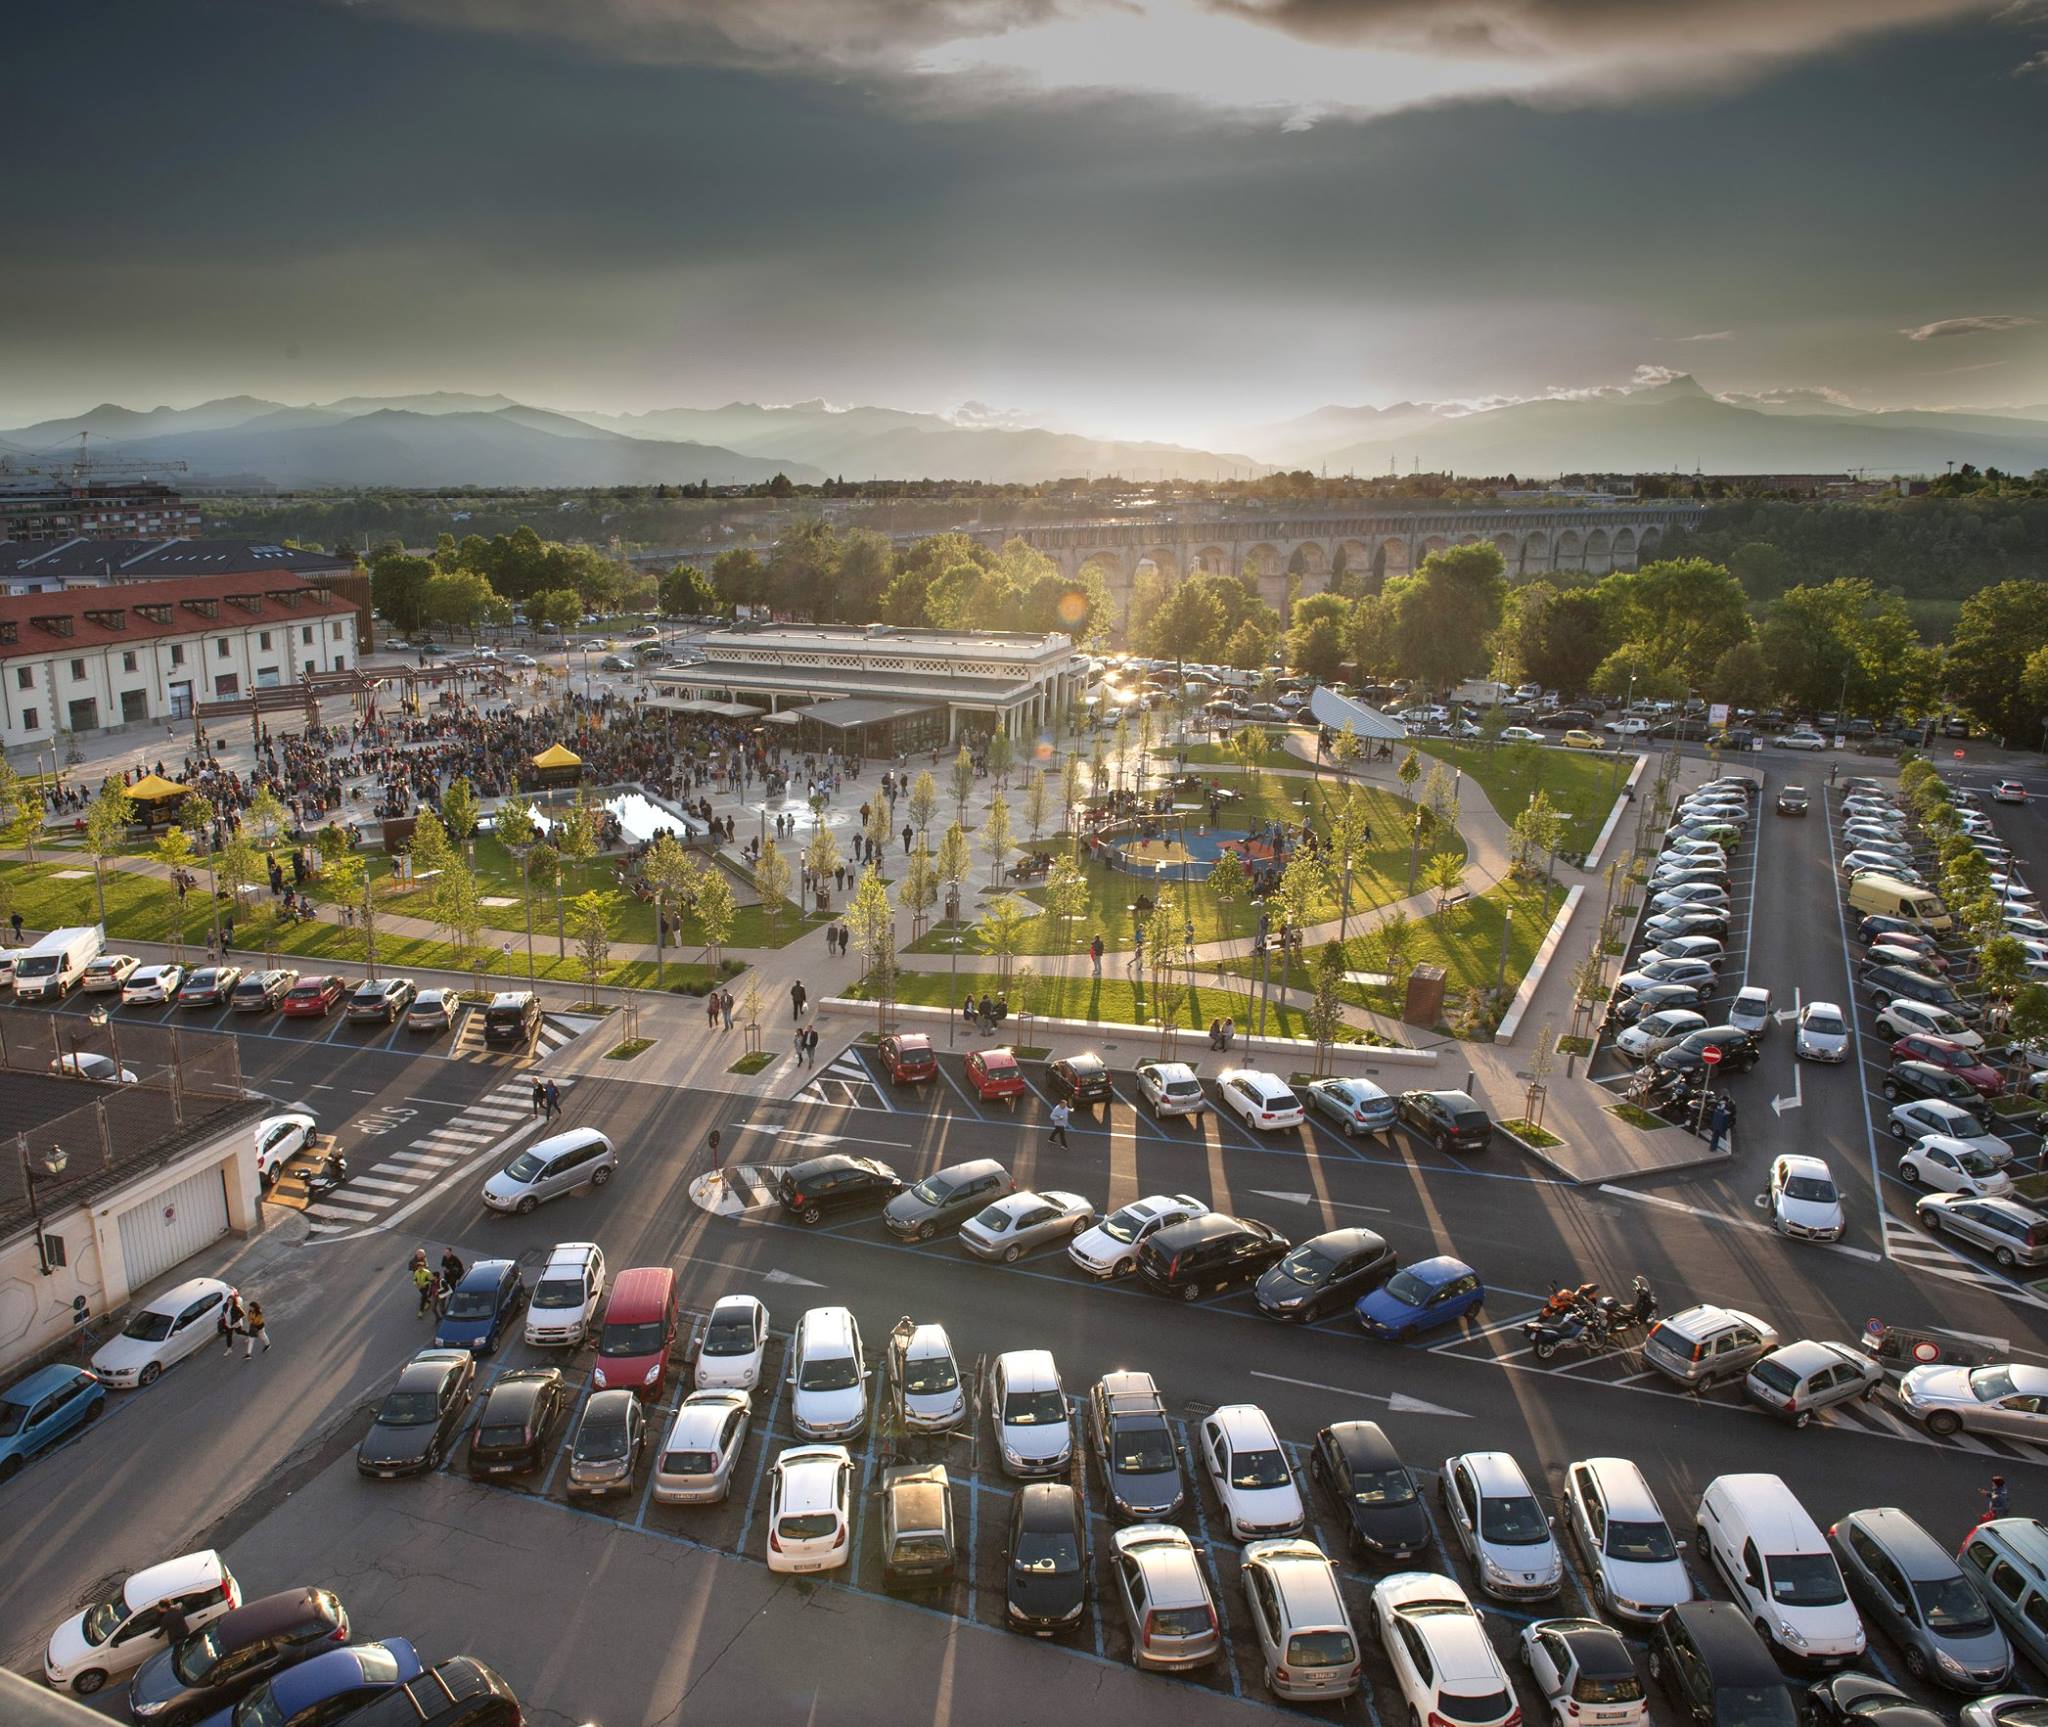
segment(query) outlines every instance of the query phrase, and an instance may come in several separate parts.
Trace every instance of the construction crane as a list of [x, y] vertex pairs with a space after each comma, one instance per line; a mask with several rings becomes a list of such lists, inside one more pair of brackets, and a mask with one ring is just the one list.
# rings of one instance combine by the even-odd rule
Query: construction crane
[[[129, 457], [99, 454], [91, 447], [95, 434], [85, 430], [76, 435], [77, 451], [61, 450], [18, 452], [0, 451], [0, 477], [35, 476], [67, 479], [74, 487], [121, 479], [145, 479], [158, 472], [189, 472], [189, 464], [179, 459]], [[107, 442], [102, 435], [98, 440], [103, 447]]]

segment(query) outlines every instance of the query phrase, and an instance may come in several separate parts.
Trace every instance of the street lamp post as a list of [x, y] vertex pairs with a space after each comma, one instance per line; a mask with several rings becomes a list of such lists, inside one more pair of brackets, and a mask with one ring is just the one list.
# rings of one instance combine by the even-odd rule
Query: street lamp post
[[[48, 1241], [44, 1229], [35, 1181], [34, 1162], [29, 1155], [26, 1134], [18, 1135], [18, 1149], [34, 1227], [39, 1274], [46, 1277], [52, 1275], [54, 1268], [49, 1257]], [[60, 1175], [68, 1163], [68, 1153], [59, 1145], [55, 1145], [40, 1159], [52, 1177]]]
[[1420, 837], [1423, 815], [1423, 811], [1418, 807], [1413, 819], [1411, 835], [1411, 856], [1407, 892], [1412, 896], [1415, 890]]
[[[1614, 766], [1611, 776], [1610, 793], [1618, 784], [1622, 754], [1622, 741], [1627, 733], [1617, 733], [1614, 751]], [[1628, 682], [1622, 723], [1626, 725], [1632, 714], [1633, 685], [1635, 680], [1635, 672], [1631, 669]]]
[[1512, 906], [1503, 909], [1503, 920], [1496, 983], [1496, 994], [1504, 990], [1505, 972], [1510, 942], [1510, 937], [1513, 913]]

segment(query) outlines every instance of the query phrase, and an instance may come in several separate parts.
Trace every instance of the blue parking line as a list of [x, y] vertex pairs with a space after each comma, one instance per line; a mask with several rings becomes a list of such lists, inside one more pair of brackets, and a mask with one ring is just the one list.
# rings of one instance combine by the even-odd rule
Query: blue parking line
[[[1203, 1489], [1204, 1468], [1192, 1467], [1191, 1493], [1204, 1552], [1202, 1556], [1214, 1579], [1213, 1595], [1234, 1697], [1243, 1698], [1244, 1690], [1231, 1639], [1229, 1616], [1222, 1585], [1220, 1567], [1216, 1566], [1214, 1542], [1207, 1523]], [[1181, 1443], [1186, 1449], [1188, 1439], [1186, 1422], [1175, 1417], [1173, 1424], [1178, 1430]]]
[[[1095, 1572], [1095, 1557], [1093, 1531], [1093, 1515], [1087, 1490], [1087, 1469], [1084, 1461], [1082, 1468], [1083, 1480], [1080, 1498], [1084, 1519], [1084, 1541], [1086, 1564], [1086, 1576], [1090, 1594], [1094, 1596], [1092, 1613], [1094, 1650], [1098, 1658], [1104, 1655], [1104, 1639], [1102, 1611], [1104, 1603], [1094, 1586]], [[1111, 1521], [1105, 1517], [1106, 1525]]]
[[782, 1374], [778, 1373], [770, 1404], [762, 1425], [761, 1436], [761, 1449], [737, 1544], [743, 1555], [768, 1462], [769, 1443], [785, 1380]]
[[857, 1576], [861, 1558], [865, 1508], [869, 1497], [874, 1474], [874, 1454], [878, 1422], [874, 1410], [869, 1410], [865, 1438], [861, 1453], [862, 1467], [854, 1514], [853, 1543], [849, 1561]]
[[978, 1552], [978, 1506], [980, 1494], [980, 1482], [971, 1475], [968, 1479], [969, 1497], [968, 1617], [972, 1620], [978, 1618], [978, 1583], [975, 1556]]
[[649, 1423], [651, 1438], [648, 1477], [632, 1527], [636, 1529], [644, 1528], [659, 1465], [659, 1458], [665, 1447], [668, 1427], [673, 1422], [680, 1398], [676, 1405], [658, 1404], [656, 1410], [662, 1421], [658, 1429], [651, 1416]]
[[579, 1391], [571, 1417], [566, 1423], [561, 1441], [540, 1485], [539, 1497], [548, 1498], [556, 1472], [573, 1445], [574, 1436], [589, 1394], [587, 1383]]

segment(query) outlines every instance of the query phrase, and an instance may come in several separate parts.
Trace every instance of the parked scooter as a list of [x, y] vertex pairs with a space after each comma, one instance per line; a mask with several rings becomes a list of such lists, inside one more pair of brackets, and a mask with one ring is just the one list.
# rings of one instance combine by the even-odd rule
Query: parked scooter
[[1562, 1348], [1577, 1347], [1591, 1354], [1606, 1350], [1610, 1341], [1607, 1318], [1596, 1303], [1576, 1305], [1569, 1313], [1547, 1321], [1539, 1317], [1526, 1322], [1522, 1328], [1524, 1337], [1538, 1360], [1548, 1360]]
[[1634, 1276], [1632, 1298], [1625, 1304], [1614, 1296], [1599, 1297], [1598, 1307], [1610, 1335], [1637, 1328], [1646, 1328], [1655, 1321], [1658, 1313], [1657, 1298], [1647, 1279], [1641, 1273]]
[[337, 1151], [328, 1153], [320, 1164], [307, 1173], [303, 1180], [310, 1200], [316, 1200], [346, 1184], [351, 1177], [346, 1157]]

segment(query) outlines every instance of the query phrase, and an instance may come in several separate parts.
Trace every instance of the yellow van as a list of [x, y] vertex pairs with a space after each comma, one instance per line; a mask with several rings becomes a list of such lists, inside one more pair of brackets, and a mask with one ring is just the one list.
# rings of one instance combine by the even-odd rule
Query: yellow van
[[1952, 927], [1953, 920], [1938, 895], [1929, 890], [1874, 871], [1856, 874], [1848, 887], [1848, 904], [1862, 915], [1884, 915], [1910, 920], [1929, 930], [1946, 931]]

